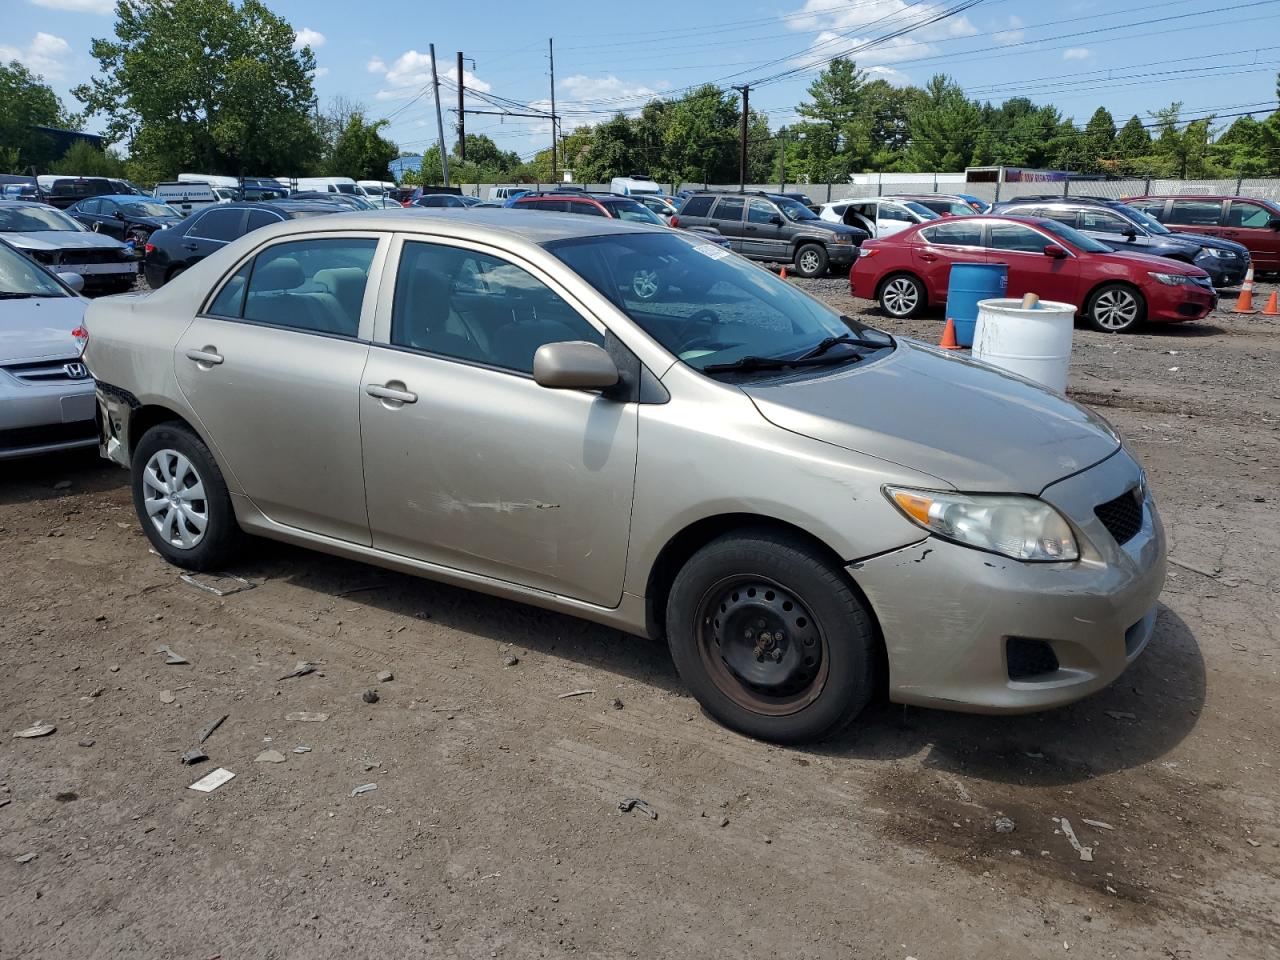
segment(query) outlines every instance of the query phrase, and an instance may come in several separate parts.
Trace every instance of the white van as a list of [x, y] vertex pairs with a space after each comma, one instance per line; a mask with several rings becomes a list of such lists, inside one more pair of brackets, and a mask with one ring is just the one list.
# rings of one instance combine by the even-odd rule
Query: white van
[[526, 186], [493, 186], [488, 189], [488, 200], [504, 202], [514, 196], [531, 192], [534, 187]]
[[908, 200], [880, 198], [851, 198], [844, 200], [825, 203], [818, 209], [820, 219], [831, 222], [841, 223], [866, 230], [874, 237], [886, 237], [919, 223], [940, 218], [939, 214], [914, 201]]
[[177, 182], [158, 183], [152, 193], [154, 198], [176, 208], [185, 216], [209, 206], [220, 203], [227, 203], [236, 199], [236, 192], [233, 188], [213, 185], [207, 182], [181, 181]]
[[660, 195], [664, 194], [662, 187], [650, 177], [644, 174], [634, 174], [628, 177], [614, 177], [611, 181], [611, 192], [625, 196], [650, 195]]
[[397, 185], [394, 182], [384, 181], [361, 180], [356, 182], [358, 187], [368, 196], [372, 199], [383, 196], [396, 189]]
[[358, 188], [354, 179], [346, 177], [320, 177], [316, 178], [298, 178], [290, 188], [295, 192], [309, 192], [313, 191], [354, 195], [365, 195], [363, 191]]

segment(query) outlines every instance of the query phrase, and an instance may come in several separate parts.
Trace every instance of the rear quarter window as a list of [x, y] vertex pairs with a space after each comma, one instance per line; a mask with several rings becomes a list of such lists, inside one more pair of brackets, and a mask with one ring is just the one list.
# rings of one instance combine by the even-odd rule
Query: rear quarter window
[[694, 196], [687, 198], [679, 212], [681, 217], [705, 217], [709, 215], [712, 206], [713, 198], [706, 196]]
[[940, 224], [919, 230], [919, 236], [929, 243], [940, 245], [981, 246], [981, 227], [980, 223], [960, 222], [961, 223]]

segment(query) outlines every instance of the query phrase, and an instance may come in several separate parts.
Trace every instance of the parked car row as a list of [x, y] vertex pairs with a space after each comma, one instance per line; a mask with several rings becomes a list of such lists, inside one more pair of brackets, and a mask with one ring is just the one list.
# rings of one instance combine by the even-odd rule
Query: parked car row
[[93, 232], [66, 212], [46, 204], [29, 201], [7, 201], [0, 204], [0, 238], [52, 270], [70, 272], [81, 276], [86, 292], [117, 293], [130, 289], [137, 280], [139, 260], [137, 251], [106, 233]]

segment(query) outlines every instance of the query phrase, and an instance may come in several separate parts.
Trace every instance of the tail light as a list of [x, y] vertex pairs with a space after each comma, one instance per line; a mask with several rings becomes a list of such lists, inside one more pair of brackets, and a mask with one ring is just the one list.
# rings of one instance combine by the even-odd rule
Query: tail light
[[876, 247], [864, 245], [860, 246], [858, 252], [859, 258], [865, 258], [872, 257], [878, 254], [879, 249]]
[[79, 350], [79, 353], [82, 357], [89, 338], [88, 330], [82, 324], [71, 330], [71, 335], [76, 342]]
[[679, 219], [678, 215], [672, 215], [670, 225], [673, 228], [677, 228], [680, 226]]
[[145, 253], [149, 255], [153, 253], [155, 249], [154, 245], [148, 241], [144, 247]]

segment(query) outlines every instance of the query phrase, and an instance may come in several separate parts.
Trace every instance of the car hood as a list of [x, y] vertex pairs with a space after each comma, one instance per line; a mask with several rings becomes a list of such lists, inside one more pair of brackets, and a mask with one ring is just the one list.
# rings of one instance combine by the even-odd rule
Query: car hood
[[[1242, 257], [1247, 257], [1249, 252], [1247, 246], [1234, 241], [1212, 236], [1177, 231], [1173, 231], [1171, 235], [1176, 239], [1194, 244], [1202, 248], [1225, 249], [1233, 251]], [[1162, 239], [1170, 239], [1166, 237]]]
[[1062, 396], [984, 364], [951, 356], [922, 344], [899, 339], [897, 349], [885, 359], [786, 380], [743, 384], [742, 388], [768, 421], [786, 430], [926, 473], [961, 491], [1037, 494], [1050, 484], [1099, 462], [1119, 449], [1120, 439], [1103, 419]]
[[1111, 253], [1102, 255], [1112, 257], [1122, 257], [1127, 261], [1134, 261], [1143, 266], [1150, 271], [1172, 274], [1183, 274], [1196, 277], [1208, 277], [1207, 273], [1199, 267], [1162, 256], [1142, 253], [1125, 249], [1119, 249]]
[[51, 358], [76, 357], [80, 351], [70, 332], [80, 325], [87, 302], [83, 298], [69, 296], [58, 298], [41, 298], [21, 300], [0, 300], [0, 364]]
[[26, 250], [108, 249], [123, 248], [121, 241], [95, 232], [65, 231], [39, 231], [5, 233], [3, 238], [16, 247]]
[[868, 238], [869, 234], [865, 230], [832, 221], [819, 219], [794, 222], [798, 227], [815, 229], [826, 232], [858, 238]]

